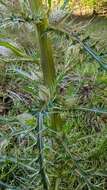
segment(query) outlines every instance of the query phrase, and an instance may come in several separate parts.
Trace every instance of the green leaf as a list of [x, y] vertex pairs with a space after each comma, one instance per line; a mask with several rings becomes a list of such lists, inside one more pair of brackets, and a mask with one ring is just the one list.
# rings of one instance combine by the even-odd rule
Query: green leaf
[[3, 41], [0, 41], [0, 46], [1, 46], [5, 47], [9, 49], [18, 56], [22, 57], [26, 57], [27, 55], [18, 48], [11, 44], [11, 43]]
[[0, 3], [5, 6], [6, 6], [6, 3], [2, 0], [0, 0]]
[[7, 35], [0, 33], [0, 38], [4, 38], [8, 36]]
[[36, 122], [34, 117], [29, 113], [25, 112], [26, 113], [23, 113], [17, 116], [17, 118], [22, 125], [26, 125], [35, 126], [35, 122]]

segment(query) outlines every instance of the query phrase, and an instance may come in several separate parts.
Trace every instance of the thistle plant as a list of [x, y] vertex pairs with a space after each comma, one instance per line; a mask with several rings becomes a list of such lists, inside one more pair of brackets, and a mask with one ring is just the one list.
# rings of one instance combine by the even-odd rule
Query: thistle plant
[[[11, 50], [14, 54], [14, 56], [6, 58], [2, 56], [0, 59], [0, 63], [5, 64], [10, 64], [8, 71], [17, 82], [16, 89], [18, 84], [22, 86], [22, 95], [19, 89], [18, 93], [8, 89], [9, 96], [13, 98], [14, 108], [7, 117], [0, 117], [0, 124], [3, 124], [4, 129], [1, 128], [0, 139], [0, 146], [1, 150], [0, 161], [1, 166], [0, 187], [5, 189], [52, 190], [60, 190], [64, 189], [71, 190], [81, 190], [106, 189], [106, 185], [107, 171], [105, 165], [101, 162], [101, 158], [105, 164], [107, 147], [106, 138], [106, 131], [105, 124], [99, 116], [107, 113], [106, 110], [94, 108], [81, 107], [81, 100], [88, 99], [88, 96], [91, 96], [90, 106], [93, 99], [93, 97], [91, 93], [94, 87], [94, 80], [93, 82], [93, 86], [87, 85], [82, 86], [82, 82], [91, 80], [87, 78], [83, 79], [77, 72], [76, 76], [67, 74], [73, 70], [75, 66], [74, 62], [70, 67], [68, 59], [73, 60], [73, 57], [67, 52], [72, 49], [71, 40], [80, 44], [79, 48], [82, 47], [87, 52], [98, 62], [100, 67], [106, 71], [107, 67], [105, 61], [96, 53], [89, 46], [83, 39], [82, 41], [78, 33], [71, 28], [69, 23], [66, 22], [69, 17], [64, 8], [69, 0], [64, 1], [63, 6], [60, 8], [52, 10], [52, 1], [34, 0], [20, 0], [16, 7], [16, 1], [11, 1], [7, 3], [0, 1], [5, 8], [10, 10], [11, 14], [7, 14], [1, 19], [2, 21], [1, 27], [3, 31], [10, 29], [11, 26], [18, 25], [19, 29], [21, 25], [33, 26], [29, 28], [33, 31], [36, 48], [32, 50], [27, 46], [25, 50], [21, 45], [21, 48], [5, 40], [5, 37], [1, 36], [0, 45]], [[54, 51], [50, 37], [52, 34], [56, 34], [64, 36], [64, 44], [68, 38], [69, 40], [69, 47], [61, 47], [66, 53], [66, 64], [64, 63], [62, 71], [58, 70], [55, 60]], [[93, 122], [90, 127], [90, 117], [93, 117]], [[70, 91], [71, 96], [66, 95], [66, 90]], [[93, 125], [99, 122], [100, 128]], [[78, 57], [81, 55], [77, 51]], [[72, 86], [72, 90], [68, 88]], [[81, 91], [83, 96], [81, 99]], [[87, 119], [89, 124], [87, 126]]]

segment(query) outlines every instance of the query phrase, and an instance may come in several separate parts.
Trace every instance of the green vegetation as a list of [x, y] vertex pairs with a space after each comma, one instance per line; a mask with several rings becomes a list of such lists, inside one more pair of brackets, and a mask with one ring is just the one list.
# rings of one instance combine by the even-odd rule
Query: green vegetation
[[[0, 29], [0, 190], [7, 190], [87, 190], [107, 190], [107, 39], [107, 17], [92, 16], [76, 17], [71, 15], [70, 5], [72, 1], [59, 1], [61, 8], [55, 8], [52, 0], [45, 1], [40, 0], [36, 1], [34, 0], [4, 1], [0, 0], [0, 20], [1, 24]], [[88, 3], [94, 8], [94, 1], [81, 1], [83, 4]]]

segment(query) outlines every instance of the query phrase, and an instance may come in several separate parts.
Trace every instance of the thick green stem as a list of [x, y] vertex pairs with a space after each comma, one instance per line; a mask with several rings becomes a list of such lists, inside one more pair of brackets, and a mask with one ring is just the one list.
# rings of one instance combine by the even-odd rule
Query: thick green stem
[[40, 48], [41, 60], [41, 65], [43, 73], [44, 81], [45, 85], [50, 88], [51, 88], [54, 83], [56, 77], [55, 74], [55, 68], [53, 58], [52, 49], [50, 41], [48, 37], [47, 38], [47, 33], [45, 33], [46, 30], [48, 26], [48, 21], [46, 16], [44, 12], [43, 14], [44, 11], [42, 3], [42, 0], [29, 0], [32, 10], [33, 16], [36, 16], [38, 14], [42, 14], [43, 16], [43, 18], [40, 18], [40, 22], [35, 24], [37, 25], [36, 26], [38, 34]]
[[55, 79], [55, 70], [53, 58], [52, 54], [52, 50], [51, 46], [50, 41], [47, 37], [47, 34], [42, 32], [46, 31], [45, 30], [46, 28], [45, 19], [42, 23], [37, 25], [37, 27], [39, 39], [41, 58], [41, 65], [43, 73], [45, 85], [49, 87], [50, 89], [54, 83]]
[[[44, 84], [50, 89], [50, 93], [51, 91], [53, 86], [56, 78], [55, 69], [55, 67], [53, 57], [52, 49], [50, 39], [48, 37], [46, 32], [45, 32], [48, 27], [48, 21], [47, 16], [44, 12], [44, 8], [42, 2], [42, 0], [29, 0], [29, 1], [32, 11], [34, 17], [41, 15], [40, 22], [35, 22], [35, 23], [37, 30], [39, 40], [40, 52], [41, 56], [40, 58], [41, 62], [41, 66], [43, 74], [44, 80]], [[59, 127], [60, 129], [61, 122], [60, 115], [58, 114], [53, 114], [51, 118], [51, 124], [53, 128], [57, 130]]]

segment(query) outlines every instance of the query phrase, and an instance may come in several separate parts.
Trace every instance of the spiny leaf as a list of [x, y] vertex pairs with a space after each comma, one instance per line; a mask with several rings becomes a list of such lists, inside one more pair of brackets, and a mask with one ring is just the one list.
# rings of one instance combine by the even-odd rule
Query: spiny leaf
[[11, 190], [18, 190], [20, 189], [14, 186], [12, 186], [8, 184], [1, 181], [0, 182], [0, 188], [3, 189], [7, 189], [7, 188]]
[[77, 110], [80, 110], [92, 112], [100, 114], [107, 114], [107, 110], [99, 108], [77, 108]]

